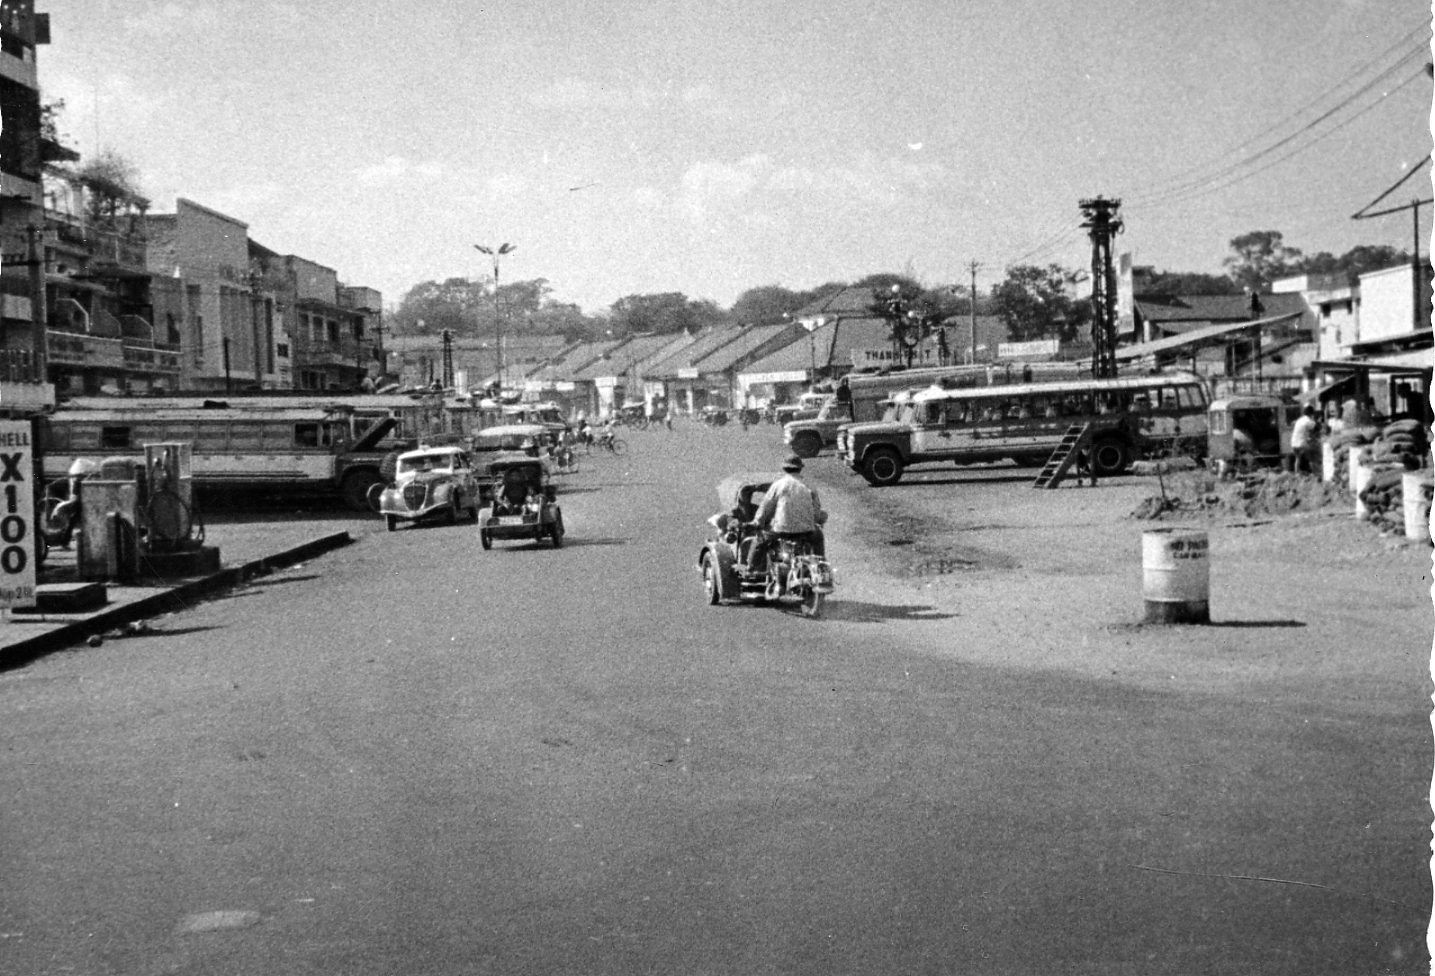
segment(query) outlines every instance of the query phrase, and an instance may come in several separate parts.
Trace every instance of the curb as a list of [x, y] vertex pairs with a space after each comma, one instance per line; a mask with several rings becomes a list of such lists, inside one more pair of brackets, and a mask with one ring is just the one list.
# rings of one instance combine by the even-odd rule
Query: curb
[[0, 670], [28, 663], [46, 654], [123, 625], [163, 613], [187, 609], [197, 600], [352, 543], [353, 539], [347, 530], [321, 537], [269, 556], [262, 557], [178, 584], [159, 593], [105, 610], [0, 648]]

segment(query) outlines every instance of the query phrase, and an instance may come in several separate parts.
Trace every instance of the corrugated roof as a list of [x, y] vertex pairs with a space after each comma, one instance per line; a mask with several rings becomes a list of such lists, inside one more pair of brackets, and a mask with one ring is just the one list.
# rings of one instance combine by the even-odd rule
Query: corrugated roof
[[718, 373], [725, 372], [742, 363], [755, 351], [768, 344], [785, 346], [789, 343], [795, 344], [806, 336], [805, 330], [791, 323], [779, 323], [768, 325], [748, 326], [733, 340], [713, 350], [692, 364], [703, 373]]
[[636, 364], [640, 370], [645, 369], [647, 362], [659, 355], [676, 350], [677, 344], [688, 344], [692, 338], [682, 333], [633, 336], [603, 351], [600, 356], [574, 371], [570, 378], [576, 381], [592, 380], [600, 376], [612, 376], [625, 373]]
[[676, 377], [679, 370], [694, 367], [698, 360], [740, 337], [744, 330], [738, 326], [710, 326], [698, 334], [692, 343], [654, 361], [645, 368], [646, 374], [654, 378], [665, 377]]

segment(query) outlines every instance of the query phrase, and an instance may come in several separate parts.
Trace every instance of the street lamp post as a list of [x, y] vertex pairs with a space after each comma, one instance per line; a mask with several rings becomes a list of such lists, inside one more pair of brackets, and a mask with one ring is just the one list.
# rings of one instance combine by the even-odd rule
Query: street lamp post
[[516, 247], [509, 243], [504, 243], [496, 250], [482, 245], [474, 245], [477, 250], [491, 257], [493, 261], [493, 270], [495, 286], [494, 293], [496, 348], [497, 380], [500, 397], [503, 390], [504, 368], [502, 321], [499, 301], [499, 260], [501, 256], [512, 252]]

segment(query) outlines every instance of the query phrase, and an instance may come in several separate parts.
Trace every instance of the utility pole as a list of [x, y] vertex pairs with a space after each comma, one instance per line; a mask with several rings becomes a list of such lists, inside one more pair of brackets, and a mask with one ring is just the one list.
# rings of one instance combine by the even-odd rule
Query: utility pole
[[1429, 308], [1422, 308], [1423, 288], [1423, 267], [1420, 257], [1420, 231], [1419, 208], [1435, 201], [1431, 198], [1424, 199], [1412, 198], [1409, 204], [1371, 212], [1370, 208], [1382, 201], [1431, 162], [1431, 158], [1427, 155], [1422, 162], [1411, 169], [1378, 197], [1351, 216], [1353, 220], [1367, 219], [1397, 213], [1408, 208], [1412, 212], [1414, 236], [1411, 261], [1412, 275], [1412, 331], [1420, 331], [1426, 327]]
[[453, 330], [445, 329], [441, 331], [442, 354], [442, 384], [445, 389], [453, 386], [454, 377], [453, 360]]
[[977, 297], [976, 284], [976, 274], [980, 266], [976, 260], [972, 260], [969, 264], [971, 286], [970, 297], [970, 340], [968, 362], [975, 363], [975, 351], [977, 343], [976, 304]]
[[1112, 238], [1124, 228], [1118, 216], [1120, 200], [1098, 197], [1079, 201], [1084, 219], [1082, 226], [1088, 230], [1092, 246], [1092, 297], [1093, 319], [1092, 329], [1093, 345], [1092, 370], [1094, 378], [1113, 378], [1117, 375], [1116, 352], [1117, 281], [1112, 252]]

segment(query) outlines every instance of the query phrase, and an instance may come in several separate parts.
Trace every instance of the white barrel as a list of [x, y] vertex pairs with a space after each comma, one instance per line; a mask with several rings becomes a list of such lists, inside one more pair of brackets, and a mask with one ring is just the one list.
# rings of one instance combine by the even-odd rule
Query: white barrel
[[1327, 442], [1322, 442], [1321, 446], [1322, 466], [1322, 480], [1325, 482], [1334, 482], [1336, 461], [1335, 460], [1335, 451], [1331, 444]]
[[1348, 448], [1347, 459], [1347, 487], [1354, 494], [1357, 490], [1356, 483], [1357, 471], [1364, 448], [1352, 443]]
[[1364, 452], [1359, 455], [1352, 453], [1352, 491], [1355, 497], [1355, 518], [1363, 520], [1368, 518], [1368, 509], [1360, 497], [1361, 492], [1366, 488], [1373, 475], [1373, 470], [1364, 460]]
[[1402, 481], [1402, 493], [1405, 533], [1407, 538], [1429, 543], [1432, 539], [1430, 520], [1432, 486], [1428, 472], [1409, 472], [1404, 475]]
[[1209, 543], [1206, 530], [1187, 527], [1171, 527], [1144, 531], [1142, 539], [1143, 561], [1143, 594], [1147, 623], [1209, 623]]

